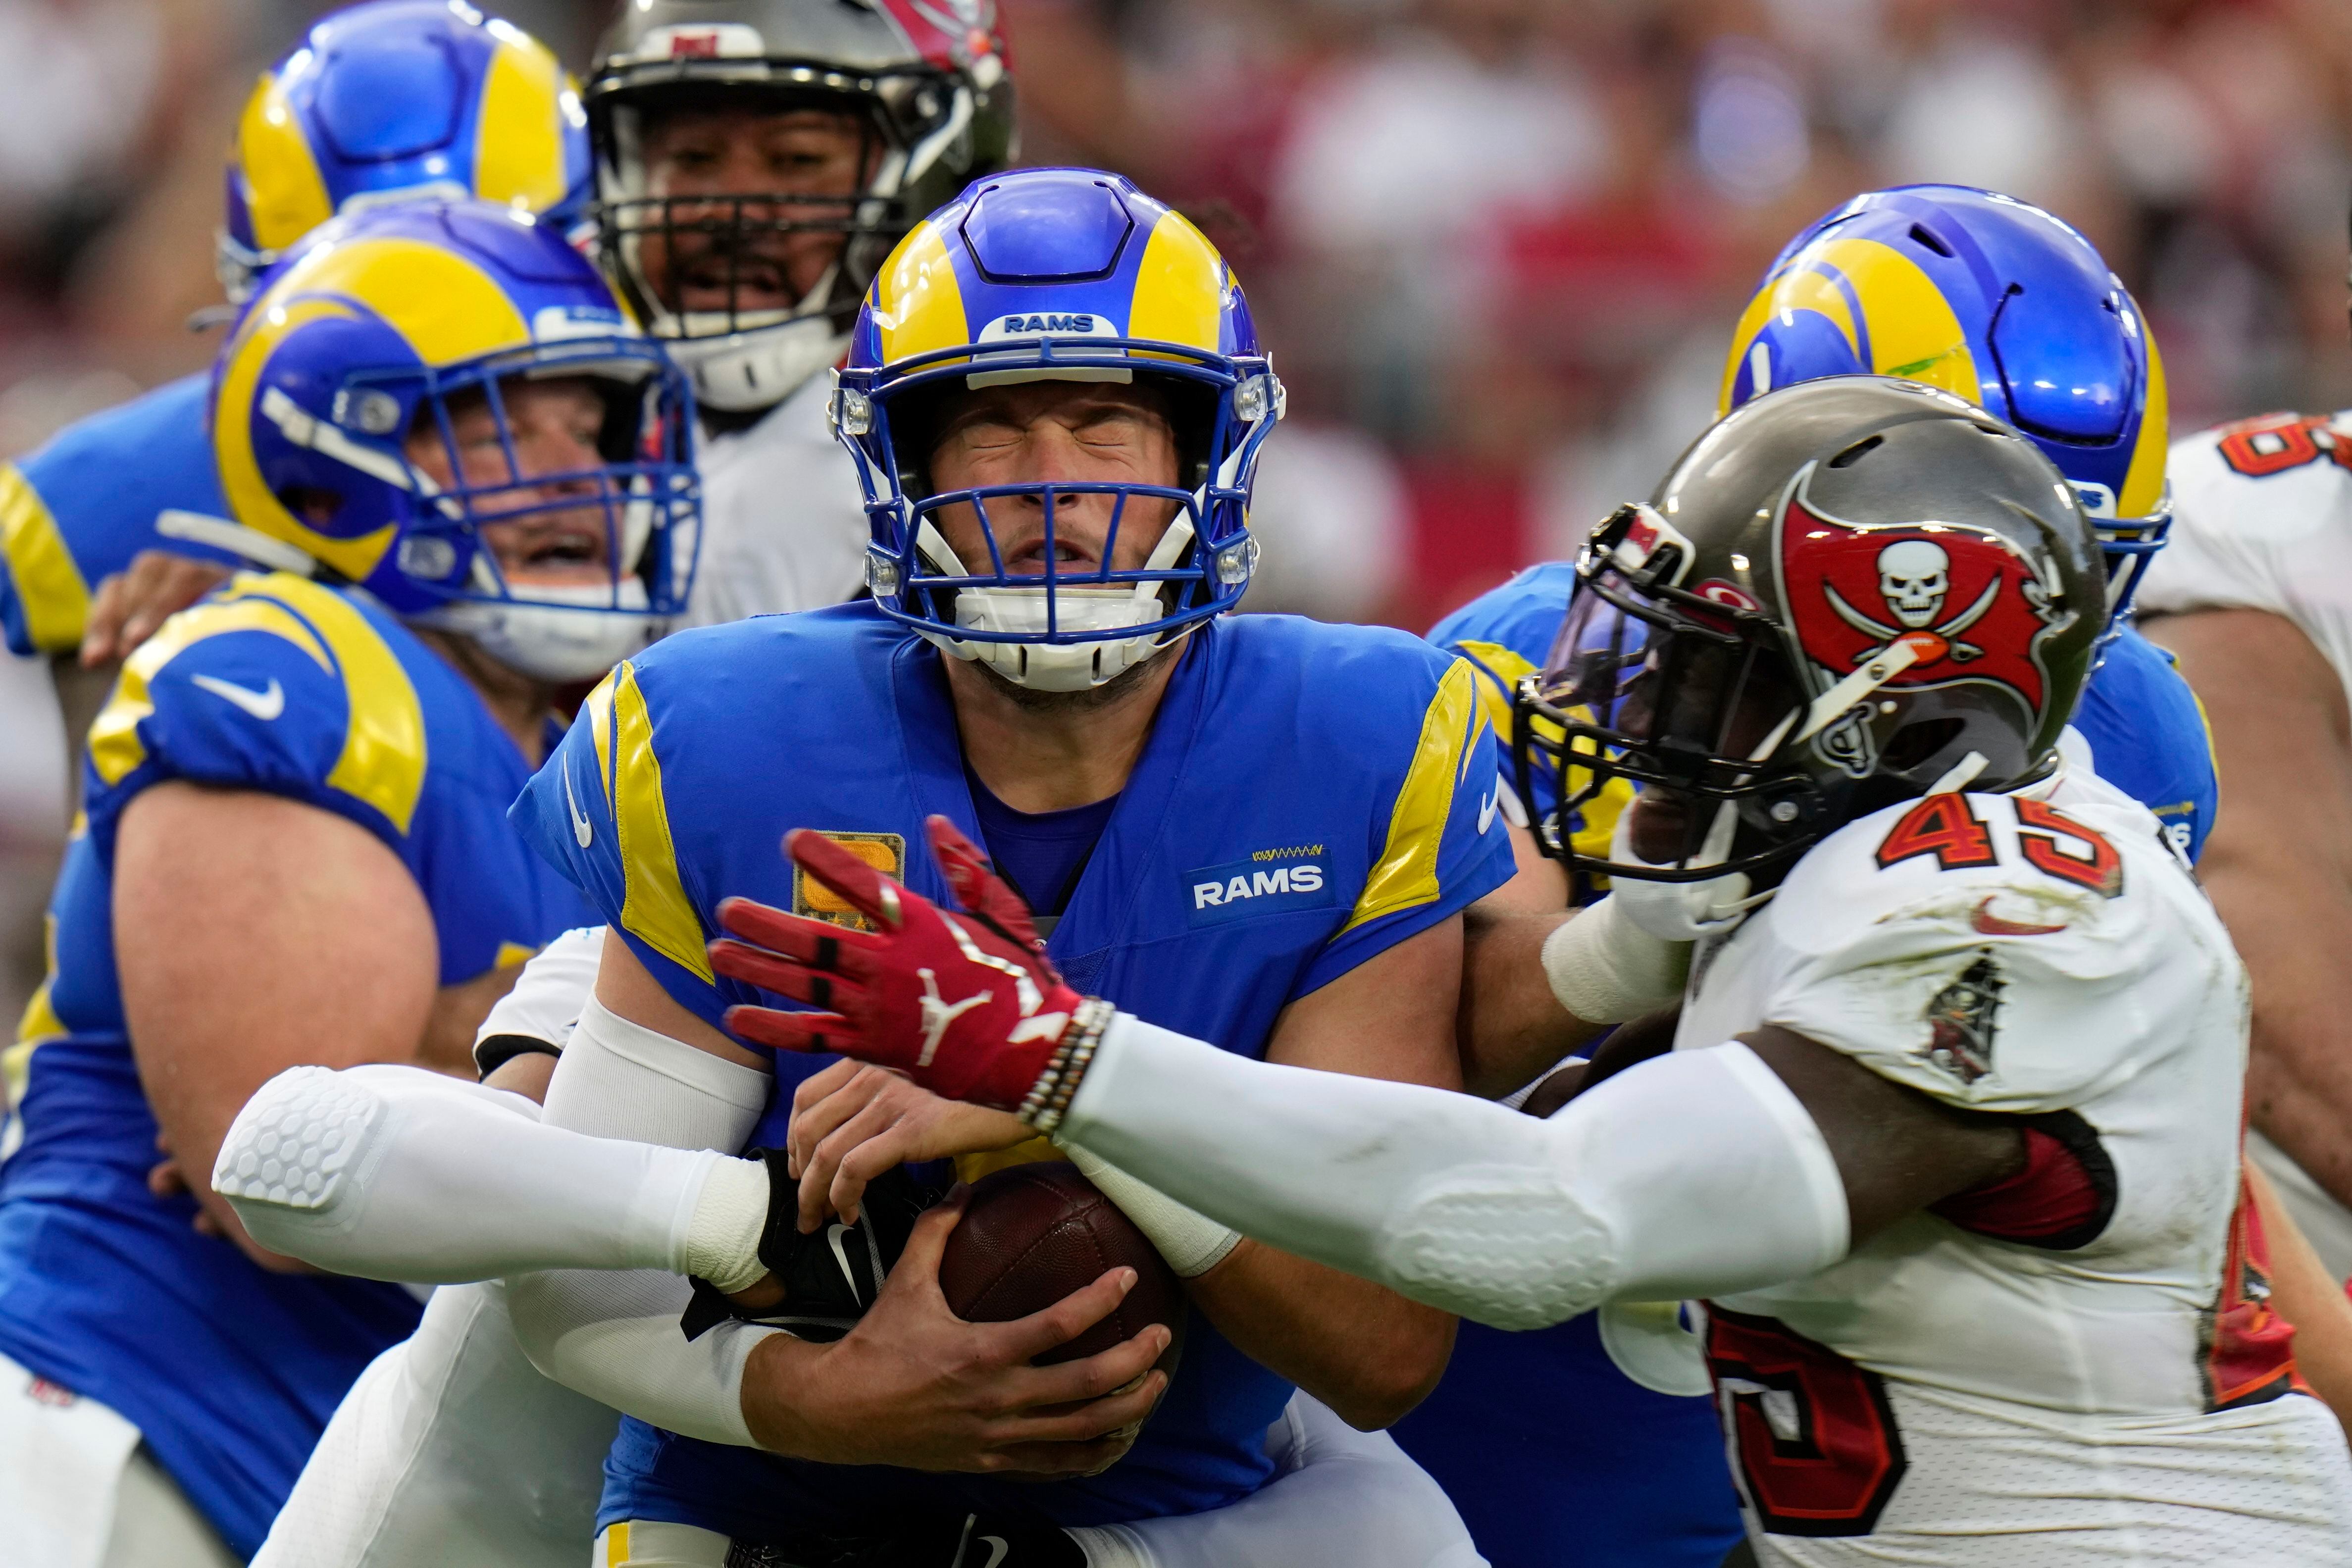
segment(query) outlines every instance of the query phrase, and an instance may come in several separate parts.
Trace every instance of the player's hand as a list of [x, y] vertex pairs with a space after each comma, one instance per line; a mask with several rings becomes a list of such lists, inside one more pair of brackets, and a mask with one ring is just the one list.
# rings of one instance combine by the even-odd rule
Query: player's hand
[[835, 1464], [887, 1464], [925, 1470], [1075, 1476], [1097, 1472], [1119, 1458], [1165, 1388], [1166, 1374], [1151, 1369], [1171, 1337], [1159, 1323], [1094, 1356], [1046, 1367], [1029, 1366], [1029, 1360], [1075, 1337], [1113, 1310], [1136, 1281], [1133, 1270], [1117, 1268], [1044, 1312], [1005, 1323], [971, 1323], [953, 1316], [938, 1284], [939, 1260], [964, 1206], [960, 1193], [922, 1216], [874, 1305], [842, 1340], [824, 1346], [774, 1335], [755, 1350], [744, 1371], [743, 1411], [754, 1439], [772, 1451]]
[[736, 897], [719, 905], [719, 923], [739, 940], [719, 939], [709, 949], [716, 971], [823, 1010], [799, 1012], [740, 1005], [729, 1010], [726, 1027], [747, 1040], [792, 1051], [835, 1051], [891, 1068], [946, 1097], [1010, 1111], [1021, 1104], [1049, 1063], [1084, 998], [1068, 987], [1046, 957], [1021, 899], [990, 871], [982, 853], [941, 816], [927, 821], [931, 846], [962, 907], [947, 911], [890, 881], [870, 865], [815, 832], [796, 830], [784, 840], [787, 855], [875, 924], [875, 932], [854, 931]]
[[152, 636], [170, 616], [192, 604], [233, 575], [230, 567], [157, 549], [140, 551], [125, 571], [104, 578], [93, 597], [79, 653], [80, 666], [90, 670], [123, 658]]
[[799, 1179], [798, 1227], [803, 1233], [818, 1230], [830, 1212], [854, 1224], [866, 1183], [897, 1165], [1011, 1147], [1034, 1135], [1025, 1126], [1003, 1113], [943, 1100], [893, 1071], [852, 1061], [843, 1061], [803, 1082], [795, 1092], [786, 1144], [789, 1171]]

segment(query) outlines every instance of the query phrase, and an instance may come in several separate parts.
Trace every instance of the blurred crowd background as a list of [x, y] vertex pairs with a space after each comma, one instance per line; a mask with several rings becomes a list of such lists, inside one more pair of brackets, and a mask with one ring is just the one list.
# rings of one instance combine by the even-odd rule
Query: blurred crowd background
[[[1234, 258], [1293, 398], [1260, 489], [1268, 557], [1252, 605], [1420, 628], [1528, 561], [1565, 552], [1591, 520], [1650, 484], [1711, 415], [1728, 329], [1771, 255], [1800, 226], [1860, 188], [1919, 179], [1999, 188], [2051, 207], [2088, 232], [2140, 298], [2167, 359], [2176, 432], [2266, 409], [2352, 404], [2345, 279], [2352, 169], [2352, 5], [2344, 0], [1001, 0], [1020, 73], [1025, 160], [1115, 167], [1193, 214]], [[215, 344], [185, 322], [218, 297], [210, 267], [225, 144], [253, 77], [320, 7], [290, 0], [0, 0], [0, 55], [13, 68], [0, 100], [0, 457], [27, 451], [68, 421], [206, 362]], [[12, 669], [0, 697], [0, 928], [25, 930], [45, 896], [63, 825], [62, 761], [38, 672]], [[602, 0], [514, 0], [495, 8], [584, 68], [607, 8]], [[0, 1005], [30, 988], [30, 974], [0, 974]]]

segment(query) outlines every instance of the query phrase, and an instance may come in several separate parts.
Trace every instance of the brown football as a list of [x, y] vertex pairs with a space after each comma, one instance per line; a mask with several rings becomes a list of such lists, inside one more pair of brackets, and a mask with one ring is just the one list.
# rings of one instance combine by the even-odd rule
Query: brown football
[[1008, 1322], [1043, 1310], [1122, 1264], [1137, 1270], [1137, 1283], [1113, 1312], [1073, 1340], [1035, 1358], [1038, 1365], [1081, 1358], [1113, 1347], [1155, 1322], [1168, 1325], [1174, 1336], [1158, 1365], [1172, 1373], [1181, 1348], [1187, 1304], [1178, 1278], [1150, 1243], [1119, 1209], [1065, 1161], [1018, 1165], [987, 1176], [973, 1186], [965, 1212], [947, 1242], [940, 1270], [940, 1285], [951, 1310], [969, 1322]]

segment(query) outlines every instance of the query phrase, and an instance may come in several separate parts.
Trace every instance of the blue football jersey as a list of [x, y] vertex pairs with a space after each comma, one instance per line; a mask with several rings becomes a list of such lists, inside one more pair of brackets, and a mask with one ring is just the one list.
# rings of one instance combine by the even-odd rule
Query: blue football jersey
[[[1495, 745], [1468, 667], [1403, 634], [1276, 616], [1217, 621], [1192, 634], [1151, 733], [1047, 946], [1072, 985], [1161, 1025], [1256, 1057], [1286, 1007], [1507, 881], [1511, 852], [1496, 819]], [[615, 671], [515, 809], [525, 835], [575, 878], [673, 998], [715, 1024], [730, 1004], [775, 999], [712, 973], [704, 952], [719, 899], [739, 894], [816, 915], [855, 919], [822, 887], [804, 883], [777, 848], [787, 829], [822, 830], [929, 898], [950, 898], [923, 837], [924, 818], [938, 812], [980, 840], [940, 654], [867, 604], [685, 632]], [[1173, 1385], [1130, 1454], [1100, 1476], [1036, 1487], [992, 1479], [814, 1465], [691, 1440], [625, 1421], [609, 1462], [602, 1522], [656, 1519], [759, 1540], [793, 1529], [857, 1530], [894, 1509], [969, 1507], [1089, 1525], [1215, 1508], [1254, 1490], [1269, 1473], [1262, 1437], [1292, 1392], [1195, 1316]], [[792, 1085], [834, 1059], [782, 1054], [775, 1104], [752, 1141], [782, 1145]]]
[[2096, 774], [2144, 803], [2158, 819], [2175, 847], [2193, 863], [2200, 855], [2218, 805], [2218, 784], [2210, 733], [2202, 707], [2168, 653], [2127, 626], [2108, 644], [2105, 660], [2090, 680], [2072, 721], [2091, 749]]
[[[1392, 1435], [1445, 1487], [1494, 1568], [1536, 1568], [1570, 1562], [1600, 1568], [1714, 1568], [1743, 1533], [1710, 1399], [1654, 1394], [1615, 1368], [1589, 1315], [1535, 1333], [1508, 1334], [1465, 1322], [1444, 1379]], [[2199, 852], [2213, 815], [2216, 783], [2200, 708], [2165, 653], [2126, 629], [2093, 678], [2073, 722], [2091, 745], [2098, 772], [2155, 810], [2184, 854]], [[1570, 562], [1535, 565], [1440, 622], [1429, 639], [1475, 664], [1505, 748], [1510, 744], [1510, 692], [1548, 658], [1575, 580]], [[1602, 856], [1631, 789], [1619, 779], [1570, 825], [1579, 849]], [[1556, 777], [1536, 770], [1529, 811], [1540, 815], [1557, 805]]]
[[289, 576], [247, 575], [170, 622], [131, 657], [92, 730], [85, 773], [86, 819], [71, 843], [52, 905], [52, 969], [12, 1052], [24, 1077], [19, 1146], [0, 1168], [0, 1350], [49, 1380], [112, 1406], [138, 1427], [162, 1464], [238, 1553], [256, 1551], [344, 1390], [374, 1355], [413, 1331], [420, 1306], [398, 1285], [265, 1272], [227, 1242], [195, 1233], [194, 1199], [155, 1197], [145, 1186], [158, 1129], [141, 1089], [119, 989], [110, 918], [115, 833], [124, 807], [150, 784], [173, 779], [289, 796], [354, 821], [393, 849], [414, 876], [436, 922], [441, 982], [452, 985], [521, 958], [560, 932], [591, 919], [576, 892], [517, 838], [505, 813], [530, 774], [525, 758], [457, 671], [368, 600]]
[[0, 628], [11, 651], [21, 655], [70, 652], [81, 642], [92, 594], [105, 577], [122, 571], [141, 550], [152, 547], [236, 565], [237, 558], [212, 548], [158, 535], [157, 514], [173, 508], [226, 517], [206, 425], [209, 375], [201, 371], [76, 423], [17, 464], [0, 465]]

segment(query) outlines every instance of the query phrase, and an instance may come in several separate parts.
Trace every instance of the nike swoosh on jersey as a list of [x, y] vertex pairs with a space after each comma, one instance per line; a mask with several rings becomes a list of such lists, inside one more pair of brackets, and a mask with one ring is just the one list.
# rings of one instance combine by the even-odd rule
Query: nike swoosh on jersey
[[846, 1255], [845, 1240], [849, 1227], [835, 1222], [828, 1228], [827, 1240], [841, 1270], [844, 1279], [849, 1284], [854, 1299], [863, 1295], [858, 1287], [858, 1279]]
[[2069, 929], [2064, 923], [2051, 925], [2014, 922], [1990, 913], [1991, 898], [1988, 897], [1977, 905], [1971, 917], [1971, 926], [1979, 935], [2002, 936], [2025, 936], [2056, 934]]
[[1477, 831], [1481, 836], [1489, 829], [1496, 816], [1499, 795], [1499, 790], [1482, 796], [1477, 821]]
[[266, 722], [276, 719], [284, 711], [285, 698], [281, 684], [273, 676], [265, 689], [257, 692], [201, 673], [191, 677], [191, 684], [223, 698], [256, 718]]
[[591, 821], [578, 809], [567, 766], [562, 774], [567, 804], [576, 844], [583, 849], [589, 848], [593, 841], [593, 827]]
[[1010, 1552], [1009, 1542], [1004, 1538], [989, 1535], [983, 1535], [978, 1539], [989, 1545], [991, 1552], [990, 1558], [979, 1568], [995, 1568], [1005, 1560]]

